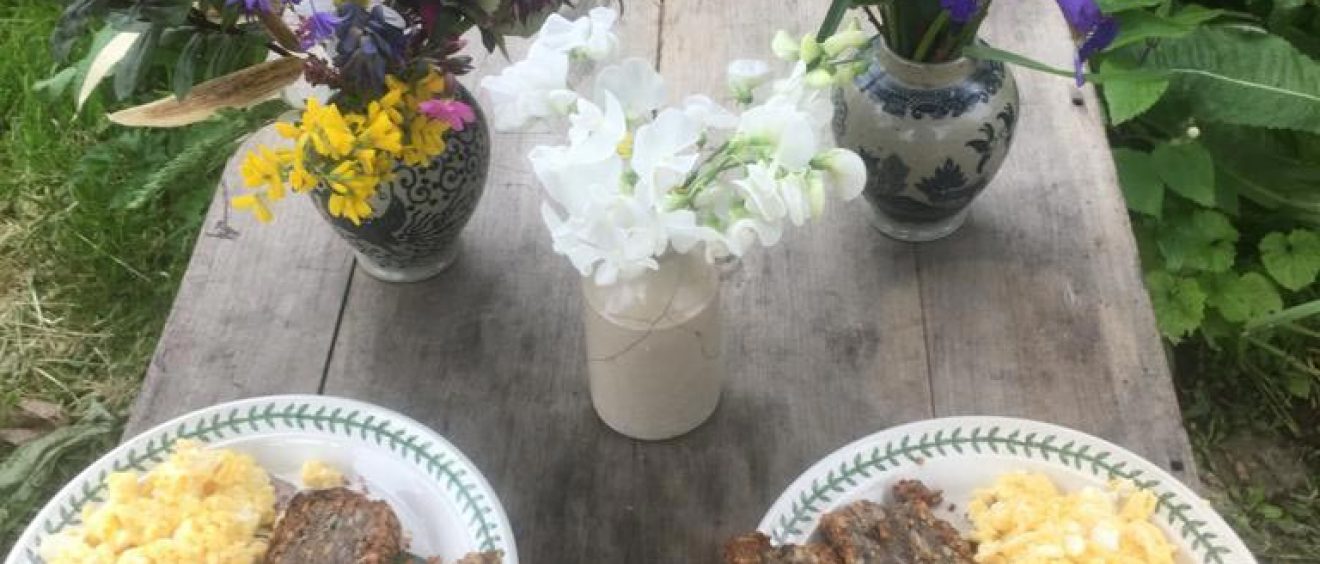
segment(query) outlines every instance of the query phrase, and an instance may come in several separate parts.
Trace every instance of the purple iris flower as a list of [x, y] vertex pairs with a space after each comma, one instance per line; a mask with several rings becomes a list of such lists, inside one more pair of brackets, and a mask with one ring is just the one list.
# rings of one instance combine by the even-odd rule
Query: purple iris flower
[[1056, 0], [1068, 24], [1082, 43], [1074, 59], [1076, 82], [1079, 87], [1084, 81], [1084, 63], [1093, 55], [1108, 46], [1118, 34], [1118, 26], [1116, 20], [1103, 14], [1095, 0]]
[[961, 24], [968, 22], [976, 13], [979, 9], [979, 5], [978, 0], [940, 0], [941, 7], [948, 12], [952, 21], [956, 23]]
[[330, 12], [316, 11], [309, 17], [303, 19], [297, 33], [303, 50], [310, 48], [317, 43], [334, 35], [338, 26], [343, 19]]

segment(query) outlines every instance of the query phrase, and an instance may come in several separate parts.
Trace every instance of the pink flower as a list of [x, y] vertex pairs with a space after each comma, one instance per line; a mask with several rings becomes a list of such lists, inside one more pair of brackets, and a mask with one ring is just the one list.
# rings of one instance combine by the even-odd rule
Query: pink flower
[[467, 123], [475, 122], [476, 117], [474, 111], [469, 105], [461, 101], [446, 99], [433, 99], [419, 103], [419, 110], [430, 118], [448, 123], [454, 131], [462, 131]]

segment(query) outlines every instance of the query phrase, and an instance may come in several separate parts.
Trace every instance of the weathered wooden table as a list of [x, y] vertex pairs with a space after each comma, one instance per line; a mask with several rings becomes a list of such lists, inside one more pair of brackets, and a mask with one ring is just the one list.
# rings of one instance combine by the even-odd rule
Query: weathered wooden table
[[[953, 414], [997, 414], [1033, 418], [1082, 429], [1130, 448], [1195, 484], [1191, 454], [1146, 295], [1095, 97], [1088, 87], [1074, 105], [1075, 86], [1065, 79], [1015, 69], [1023, 99], [1021, 128], [1005, 168], [976, 205], [967, 226], [947, 240], [918, 246], [890, 241], [867, 225], [868, 208], [861, 200], [829, 210], [824, 222], [789, 233], [779, 246], [750, 253], [724, 281], [723, 315], [729, 375], [721, 405], [711, 420], [690, 435], [662, 443], [638, 443], [611, 432], [593, 413], [586, 387], [578, 278], [566, 259], [554, 254], [537, 210], [542, 197], [523, 156], [534, 143], [559, 141], [544, 135], [496, 135], [490, 181], [455, 267], [432, 281], [411, 285], [383, 284], [355, 270], [351, 253], [306, 202], [288, 201], [270, 227], [236, 216], [237, 238], [201, 237], [136, 406], [129, 434], [194, 408], [239, 397], [296, 392], [350, 396], [392, 407], [431, 426], [468, 454], [492, 482], [511, 518], [523, 559], [530, 562], [713, 562], [725, 537], [751, 529], [791, 480], [822, 456], [858, 437], [904, 422]], [[774, 29], [808, 32], [829, 3], [821, 0], [627, 0], [621, 33], [629, 51], [657, 61], [675, 100], [691, 92], [723, 93], [725, 62], [736, 57], [766, 57]], [[1069, 33], [1052, 0], [997, 3], [987, 33], [994, 43], [1065, 67], [1071, 61]], [[506, 63], [496, 56], [482, 58], [468, 85]], [[208, 227], [224, 213], [222, 193], [211, 208]]]

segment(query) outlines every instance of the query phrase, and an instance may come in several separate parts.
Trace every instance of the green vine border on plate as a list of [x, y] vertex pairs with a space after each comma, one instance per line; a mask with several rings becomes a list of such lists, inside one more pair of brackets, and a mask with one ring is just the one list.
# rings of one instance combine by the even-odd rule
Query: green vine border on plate
[[[392, 429], [389, 418], [364, 415], [360, 409], [320, 406], [313, 411], [310, 403], [291, 403], [281, 406], [277, 401], [266, 404], [234, 408], [225, 415], [217, 412], [210, 416], [182, 422], [176, 427], [150, 439], [141, 447], [131, 447], [113, 462], [113, 471], [148, 470], [148, 462], [161, 463], [179, 439], [193, 439], [209, 442], [225, 438], [227, 434], [241, 434], [245, 425], [251, 432], [284, 428], [304, 430], [310, 425], [320, 432], [341, 433], [351, 438], [356, 431], [362, 440], [372, 439], [379, 446], [387, 446], [391, 451], [413, 459], [414, 463], [421, 465], [451, 493], [455, 495], [464, 515], [471, 515], [467, 525], [475, 528], [481, 551], [495, 550], [502, 538], [496, 531], [499, 525], [488, 517], [493, 511], [484, 494], [474, 492], [475, 484], [463, 480], [468, 470], [454, 467], [457, 459], [447, 457], [442, 453], [432, 453], [433, 442], [423, 442], [420, 434], [408, 433], [404, 428]], [[88, 503], [101, 501], [109, 471], [103, 468], [94, 480], [85, 480], [60, 508], [58, 515], [48, 518], [43, 524], [44, 533], [49, 535], [77, 522], [82, 506]], [[28, 546], [25, 551], [30, 561], [39, 561], [33, 546]]]
[[[1143, 479], [1144, 471], [1140, 469], [1127, 469], [1128, 463], [1123, 461], [1111, 462], [1112, 453], [1070, 440], [1061, 444], [1058, 435], [1035, 432], [1024, 433], [1019, 428], [1003, 436], [1001, 426], [993, 426], [984, 432], [982, 426], [976, 426], [967, 436], [959, 426], [947, 433], [943, 429], [933, 432], [923, 432], [914, 444], [911, 435], [905, 435], [896, 442], [891, 439], [884, 448], [872, 447], [869, 457], [860, 452], [827, 473], [823, 483], [818, 479], [812, 479], [810, 491], [802, 491], [792, 504], [789, 513], [781, 516], [772, 536], [776, 543], [783, 543], [788, 536], [802, 534], [802, 526], [813, 523], [823, 504], [829, 504], [837, 495], [848, 491], [845, 485], [857, 487], [859, 478], [870, 478], [873, 472], [884, 472], [907, 463], [920, 464], [926, 459], [948, 455], [949, 449], [961, 455], [966, 447], [979, 454], [986, 450], [998, 454], [1001, 448], [1016, 456], [1020, 452], [1028, 458], [1040, 457], [1049, 463], [1054, 455], [1059, 462], [1083, 470], [1088, 464], [1092, 475], [1105, 471], [1110, 478], [1127, 479], [1140, 488], [1153, 490], [1162, 483], [1157, 479]], [[1217, 543], [1218, 534], [1204, 530], [1206, 522], [1189, 516], [1191, 505], [1177, 498], [1172, 491], [1157, 495], [1156, 516], [1163, 510], [1169, 525], [1179, 531], [1184, 540], [1190, 539], [1192, 551], [1203, 550], [1205, 563], [1224, 564], [1224, 556], [1230, 549]]]

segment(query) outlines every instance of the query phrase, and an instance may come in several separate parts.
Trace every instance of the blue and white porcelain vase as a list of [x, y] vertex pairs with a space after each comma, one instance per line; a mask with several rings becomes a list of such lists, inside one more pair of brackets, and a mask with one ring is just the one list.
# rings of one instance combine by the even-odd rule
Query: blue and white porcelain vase
[[1008, 154], [1020, 109], [1018, 90], [1011, 73], [1002, 63], [964, 58], [944, 63], [914, 63], [891, 52], [878, 37], [864, 53], [870, 62], [869, 68], [854, 79], [853, 86], [836, 90], [834, 128], [838, 145], [856, 151], [867, 165], [868, 177], [864, 195], [874, 210], [873, 224], [887, 236], [906, 241], [931, 241], [951, 234], [965, 222], [971, 202], [991, 181]]
[[321, 186], [313, 190], [311, 199], [322, 215], [353, 249], [362, 270], [377, 279], [388, 282], [416, 282], [435, 276], [451, 265], [457, 256], [459, 235], [474, 212], [484, 189], [490, 161], [490, 138], [485, 117], [475, 99], [460, 84], [457, 96], [473, 108], [477, 120], [467, 124], [462, 131], [452, 130], [445, 134], [446, 150], [426, 167], [415, 167], [397, 163], [394, 170], [394, 178], [380, 186], [371, 201], [373, 215], [357, 225], [345, 218], [331, 216], [327, 210], [329, 189]]

